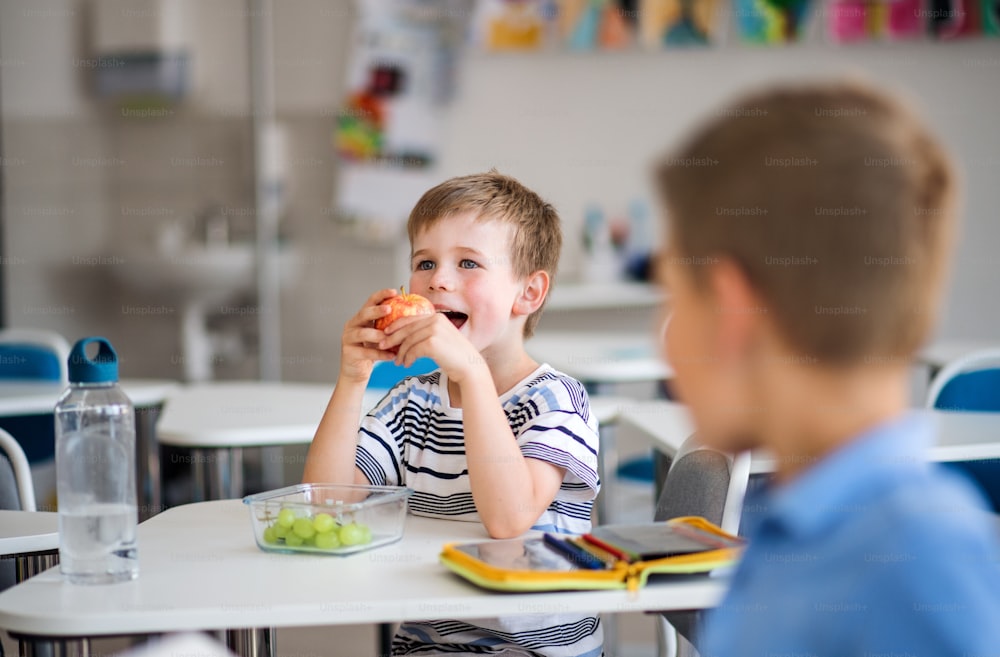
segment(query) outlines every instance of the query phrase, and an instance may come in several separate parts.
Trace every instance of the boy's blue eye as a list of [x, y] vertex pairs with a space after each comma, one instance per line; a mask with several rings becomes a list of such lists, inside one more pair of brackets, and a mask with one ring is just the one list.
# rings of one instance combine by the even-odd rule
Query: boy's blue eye
[[433, 268], [433, 263], [428, 260], [423, 260], [418, 262], [415, 268], [417, 270], [429, 270]]
[[463, 259], [460, 263], [460, 267], [463, 268], [469, 269], [478, 268], [479, 264], [469, 259]]

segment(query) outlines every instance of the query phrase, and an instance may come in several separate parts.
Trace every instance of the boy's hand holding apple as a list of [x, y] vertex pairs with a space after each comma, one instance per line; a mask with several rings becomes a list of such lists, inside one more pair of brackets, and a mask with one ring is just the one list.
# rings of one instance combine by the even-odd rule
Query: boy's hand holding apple
[[476, 367], [487, 369], [484, 359], [475, 347], [459, 330], [443, 312], [437, 312], [428, 300], [412, 293], [405, 301], [399, 297], [394, 298], [393, 310], [386, 316], [393, 320], [384, 325], [385, 338], [377, 345], [382, 350], [394, 353], [396, 363], [408, 367], [419, 358], [426, 357], [433, 359], [452, 381], [460, 382]]
[[427, 301], [425, 306], [412, 297], [424, 298], [417, 295], [408, 295], [396, 289], [383, 289], [371, 295], [358, 312], [345, 325], [342, 337], [341, 366], [338, 381], [350, 381], [367, 384], [376, 361], [393, 360], [396, 356], [395, 350], [379, 349], [378, 344], [386, 338], [386, 333], [382, 330], [398, 317], [415, 315], [421, 312], [434, 313], [433, 306]]

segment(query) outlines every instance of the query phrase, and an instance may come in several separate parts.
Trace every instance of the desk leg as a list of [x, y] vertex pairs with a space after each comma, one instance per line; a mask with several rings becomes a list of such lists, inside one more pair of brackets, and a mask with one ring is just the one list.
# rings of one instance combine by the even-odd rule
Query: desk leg
[[614, 480], [618, 466], [618, 452], [614, 432], [616, 427], [609, 425], [599, 427], [599, 445], [598, 474], [602, 485], [594, 504], [597, 524], [608, 524], [612, 522], [616, 508], [615, 484]]
[[210, 484], [210, 499], [233, 499], [242, 497], [244, 488], [243, 479], [243, 449], [239, 447], [221, 448], [216, 451], [216, 456], [213, 480]]
[[136, 426], [136, 443], [137, 475], [136, 479], [139, 508], [139, 522], [144, 521], [163, 510], [161, 495], [161, 475], [159, 449], [155, 434], [155, 425], [162, 406], [158, 405], [135, 409]]
[[389, 657], [392, 653], [392, 641], [394, 633], [394, 628], [392, 623], [380, 623], [377, 627], [377, 641], [378, 657]]
[[20, 583], [37, 574], [49, 569], [59, 563], [59, 557], [58, 550], [51, 550], [49, 551], [16, 555], [16, 575], [15, 573], [16, 583]]
[[37, 641], [21, 638], [19, 642], [20, 657], [91, 657], [91, 648], [89, 639], [84, 638], [50, 641]]
[[274, 628], [247, 628], [249, 629], [231, 630], [226, 630], [226, 644], [228, 648], [241, 657], [276, 657], [276, 633]]

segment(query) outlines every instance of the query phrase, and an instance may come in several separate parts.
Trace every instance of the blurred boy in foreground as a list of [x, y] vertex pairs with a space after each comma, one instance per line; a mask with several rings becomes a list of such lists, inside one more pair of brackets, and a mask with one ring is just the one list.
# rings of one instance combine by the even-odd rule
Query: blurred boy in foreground
[[690, 408], [702, 439], [711, 446], [733, 451], [764, 447], [775, 455], [777, 467], [772, 483], [746, 501], [763, 511], [744, 529], [750, 544], [721, 606], [709, 613], [699, 651], [703, 657], [846, 656], [963, 656], [1000, 654], [1000, 555], [994, 527], [977, 492], [923, 459], [933, 433], [925, 420], [908, 412], [908, 363], [931, 329], [943, 284], [956, 220], [956, 185], [951, 167], [934, 136], [897, 101], [858, 85], [837, 84], [780, 88], [749, 96], [721, 113], [659, 167], [656, 176], [668, 218], [668, 244], [660, 258], [660, 277], [670, 293], [670, 321], [665, 334], [665, 353], [676, 373], [676, 391]]

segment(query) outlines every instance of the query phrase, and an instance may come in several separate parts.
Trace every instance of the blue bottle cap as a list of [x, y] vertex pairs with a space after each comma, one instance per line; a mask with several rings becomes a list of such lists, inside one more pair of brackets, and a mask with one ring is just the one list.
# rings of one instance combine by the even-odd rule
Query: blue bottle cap
[[[68, 378], [71, 383], [106, 383], [118, 381], [118, 366], [117, 355], [107, 338], [99, 337], [82, 338], [73, 347], [68, 358]], [[99, 351], [93, 359], [89, 358], [86, 353], [87, 346], [92, 343], [99, 343]]]

